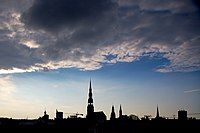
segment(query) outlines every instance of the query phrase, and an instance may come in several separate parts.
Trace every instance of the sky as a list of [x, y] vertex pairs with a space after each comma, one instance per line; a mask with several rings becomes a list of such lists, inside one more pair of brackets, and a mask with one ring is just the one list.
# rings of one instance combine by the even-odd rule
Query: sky
[[[111, 106], [114, 105], [117, 116], [120, 104], [122, 105], [123, 113], [128, 115], [133, 114], [140, 116], [149, 115], [155, 118], [156, 110], [158, 104], [161, 116], [170, 118], [177, 114], [178, 110], [183, 109], [188, 111], [188, 113], [200, 113], [200, 107], [200, 16], [200, 8], [198, 0], [85, 0], [0, 0], [0, 117], [25, 118], [37, 118], [43, 115], [45, 109], [52, 119], [54, 118], [56, 109], [64, 112], [64, 117], [77, 112], [86, 115], [88, 92], [90, 77], [92, 82], [94, 105], [95, 111], [104, 111], [108, 119], [110, 118]], [[189, 117], [197, 117], [190, 114]]]

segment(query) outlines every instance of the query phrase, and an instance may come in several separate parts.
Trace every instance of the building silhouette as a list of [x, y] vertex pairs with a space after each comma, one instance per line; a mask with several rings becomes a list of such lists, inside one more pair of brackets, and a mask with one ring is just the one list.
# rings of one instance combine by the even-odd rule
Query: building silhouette
[[121, 103], [120, 105], [119, 114], [119, 118], [122, 118], [122, 112]]
[[112, 107], [111, 113], [110, 120], [114, 120], [116, 117], [114, 109], [114, 104]]
[[159, 112], [158, 104], [156, 110], [156, 115], [155, 119], [158, 119], [156, 120], [161, 119]]
[[132, 120], [140, 120], [138, 116], [131, 114], [130, 116], [129, 114], [129, 119]]
[[45, 115], [41, 118], [44, 120], [49, 120], [49, 116], [46, 111], [45, 109], [44, 114]]
[[157, 107], [156, 118], [159, 118], [160, 117], [159, 114], [158, 104]]
[[87, 113], [86, 118], [89, 120], [93, 120], [99, 122], [104, 122], [106, 120], [106, 116], [103, 111], [95, 112], [94, 113], [94, 108], [92, 94], [92, 89], [91, 80], [90, 78], [89, 89], [89, 96], [88, 94], [89, 98], [88, 98]]
[[159, 109], [158, 104], [156, 110], [156, 114], [155, 118], [152, 118], [152, 120], [163, 120], [167, 118], [163, 117], [162, 116], [161, 118]]
[[119, 115], [118, 119], [121, 120], [128, 120], [129, 119], [127, 115], [123, 115], [122, 112], [122, 108], [120, 103]]
[[94, 113], [94, 109], [93, 102], [92, 93], [91, 80], [90, 78], [89, 92], [89, 95], [87, 109], [87, 114], [86, 118], [90, 119], [92, 117]]
[[63, 112], [59, 112], [56, 108], [56, 120], [62, 120], [63, 118]]
[[178, 113], [178, 120], [187, 120], [187, 111], [183, 110], [179, 110]]

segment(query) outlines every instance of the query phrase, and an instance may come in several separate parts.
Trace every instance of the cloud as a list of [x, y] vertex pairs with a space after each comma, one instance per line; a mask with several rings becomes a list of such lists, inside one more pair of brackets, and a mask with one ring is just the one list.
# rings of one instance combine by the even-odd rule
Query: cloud
[[157, 71], [164, 72], [177, 71], [188, 72], [192, 71], [199, 70], [200, 64], [200, 60], [199, 55], [200, 57], [200, 51], [199, 47], [200, 37], [196, 38], [195, 38], [189, 41], [185, 42], [175, 49], [170, 53], [165, 54], [164, 57], [170, 60], [171, 61], [170, 65], [164, 66], [161, 68], [157, 69]]
[[71, 30], [80, 26], [90, 26], [98, 24], [98, 20], [102, 20], [104, 22], [112, 20], [113, 16], [109, 14], [116, 13], [112, 11], [116, 8], [116, 3], [109, 1], [111, 0], [100, 0], [102, 1], [96, 0], [58, 0], [60, 1], [54, 0], [35, 0], [33, 5], [28, 11], [23, 14], [23, 19], [25, 23], [31, 27], [36, 28], [42, 29], [55, 32], [57, 30], [61, 30], [61, 28], [68, 28]]
[[192, 90], [185, 90], [184, 93], [192, 93], [199, 92], [200, 90], [200, 89], [194, 89]]
[[199, 4], [197, 0], [180, 0], [182, 1], [176, 0], [162, 0], [164, 1], [156, 0], [150, 0], [152, 1], [146, 0], [118, 0], [118, 4], [122, 6], [138, 6], [141, 10], [150, 11], [169, 11], [173, 13], [179, 13], [194, 12], [200, 9], [198, 9]]
[[39, 47], [39, 43], [38, 45], [34, 40], [25, 40], [21, 42], [21, 43], [30, 48], [38, 48]]
[[[164, 1], [154, 0], [151, 2], [144, 0], [100, 0], [50, 0], [41, 0], [29, 1], [23, 0], [23, 2], [4, 2], [0, 7], [1, 12], [0, 15], [0, 55], [0, 73], [4, 73], [25, 72], [54, 69], [63, 68], [77, 68], [83, 70], [94, 70], [102, 68], [106, 64], [114, 64], [118, 62], [132, 62], [138, 60], [144, 56], [156, 57], [159, 53], [162, 57], [170, 62], [165, 64], [154, 69], [158, 72], [187, 72], [200, 70], [200, 48], [199, 44], [200, 34], [200, 25], [199, 6], [192, 1], [186, 0], [178, 1]], [[23, 9], [19, 9], [22, 4], [25, 5]]]

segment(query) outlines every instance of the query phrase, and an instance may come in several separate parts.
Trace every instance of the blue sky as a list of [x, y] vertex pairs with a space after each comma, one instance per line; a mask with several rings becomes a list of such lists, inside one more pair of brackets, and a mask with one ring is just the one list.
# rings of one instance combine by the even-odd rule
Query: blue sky
[[177, 114], [178, 109], [184, 109], [191, 113], [200, 112], [200, 44], [200, 12], [199, 3], [195, 0], [153, 0], [61, 0], [18, 0], [12, 1], [4, 0], [0, 0], [0, 97], [0, 117], [27, 118], [37, 118], [42, 115], [45, 108], [52, 118], [54, 118], [56, 109], [63, 111], [65, 115], [76, 112], [85, 113], [87, 104], [89, 79], [92, 78], [95, 108], [96, 111], [103, 110], [109, 119], [112, 104], [114, 105], [117, 113], [121, 103], [124, 114], [135, 114], [141, 117], [148, 114], [154, 116], [158, 103], [161, 116], [170, 117]]
[[[199, 88], [200, 72], [191, 72], [183, 73], [179, 72], [173, 73], [161, 73], [153, 71], [154, 66], [161, 63], [162, 65], [162, 61], [145, 58], [132, 63], [118, 63], [114, 65], [108, 65], [101, 69], [92, 71], [81, 71], [77, 69], [62, 69], [46, 72], [35, 72], [19, 74], [3, 75], [2, 78], [7, 79], [9, 84], [14, 84], [14, 91], [7, 96], [11, 98], [0, 102], [1, 106], [4, 107], [1, 111], [2, 116], [21, 118], [36, 118], [42, 115], [44, 109], [46, 108], [51, 118], [55, 118], [55, 109], [58, 109], [64, 112], [66, 117], [72, 113], [80, 112], [86, 114], [86, 110], [88, 94], [89, 80], [91, 76], [92, 79], [92, 85], [95, 110], [98, 111], [103, 110], [106, 114], [108, 118], [110, 117], [111, 105], [115, 105], [116, 113], [118, 113], [119, 105], [122, 105], [124, 114], [135, 114], [141, 117], [146, 114], [155, 116], [156, 106], [159, 105], [160, 112], [161, 116], [170, 117], [177, 114], [177, 110], [184, 109], [190, 113], [199, 112], [200, 110], [199, 102], [200, 98], [199, 96], [200, 92]], [[196, 90], [198, 91], [191, 92], [188, 90]]]

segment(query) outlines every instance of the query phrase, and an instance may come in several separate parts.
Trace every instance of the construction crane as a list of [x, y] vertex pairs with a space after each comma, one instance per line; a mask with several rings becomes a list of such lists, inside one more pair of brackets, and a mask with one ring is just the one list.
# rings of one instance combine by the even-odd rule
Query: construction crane
[[67, 114], [72, 114], [67, 117], [69, 118], [78, 118], [78, 116], [84, 116], [82, 115], [84, 114], [80, 113], [76, 112], [78, 113], [64, 113]]
[[200, 115], [200, 113], [190, 113], [187, 115]]
[[200, 113], [188, 113], [188, 116], [193, 116], [190, 118], [200, 118]]

